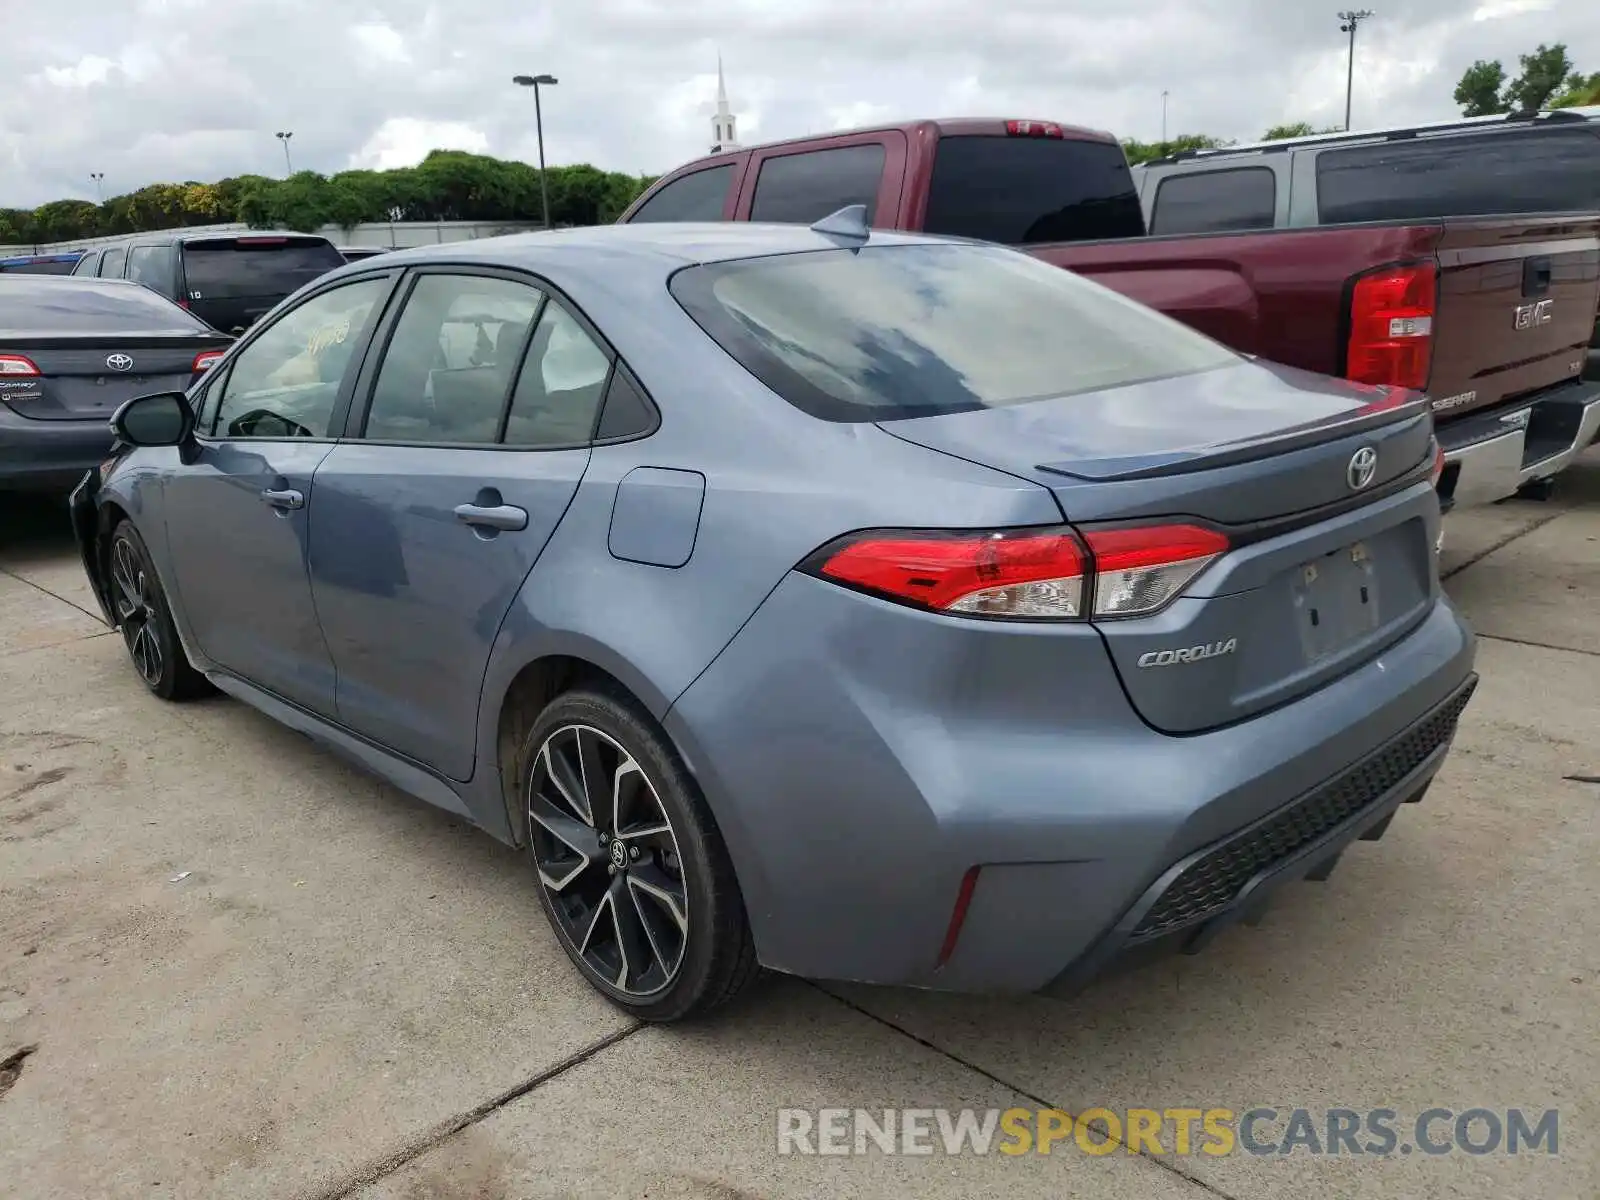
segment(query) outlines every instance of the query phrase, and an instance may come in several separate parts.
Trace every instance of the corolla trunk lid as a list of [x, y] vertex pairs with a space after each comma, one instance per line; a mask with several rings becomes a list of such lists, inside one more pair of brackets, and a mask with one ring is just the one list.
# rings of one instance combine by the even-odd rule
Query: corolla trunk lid
[[1215, 557], [1174, 601], [1150, 615], [1096, 620], [1131, 702], [1153, 728], [1189, 734], [1232, 722], [1291, 700], [1375, 657], [1421, 620], [1437, 596], [1438, 503], [1429, 483], [1434, 446], [1425, 400], [1413, 393], [1364, 388], [1289, 369], [1247, 364], [1106, 391], [997, 408], [881, 423], [880, 428], [904, 440], [1035, 481], [1050, 489], [1079, 533], [1144, 526], [1192, 526], [1226, 538]]

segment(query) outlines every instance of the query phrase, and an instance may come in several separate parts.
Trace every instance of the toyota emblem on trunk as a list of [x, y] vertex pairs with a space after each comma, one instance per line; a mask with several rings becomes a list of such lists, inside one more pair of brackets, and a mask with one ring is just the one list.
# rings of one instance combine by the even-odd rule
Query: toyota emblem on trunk
[[121, 353], [114, 353], [105, 358], [105, 364], [111, 371], [124, 372], [131, 370], [134, 364], [133, 359], [128, 355]]
[[1370, 485], [1375, 477], [1378, 458], [1376, 450], [1371, 447], [1363, 447], [1354, 454], [1349, 463], [1347, 470], [1347, 482], [1352, 490], [1359, 491]]

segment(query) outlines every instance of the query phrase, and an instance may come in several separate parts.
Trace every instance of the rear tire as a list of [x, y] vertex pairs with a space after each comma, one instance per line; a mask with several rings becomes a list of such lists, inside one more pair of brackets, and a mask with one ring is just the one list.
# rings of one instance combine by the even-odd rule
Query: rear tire
[[212, 694], [215, 687], [189, 663], [177, 633], [168, 602], [144, 542], [131, 522], [123, 519], [114, 530], [108, 547], [107, 562], [113, 612], [136, 672], [147, 688], [161, 699], [181, 701]]
[[742, 993], [760, 974], [743, 900], [722, 837], [694, 781], [654, 722], [630, 700], [597, 689], [560, 694], [543, 709], [522, 743], [518, 759], [519, 799], [529, 820], [529, 848], [542, 903], [563, 950], [591, 984], [617, 1006], [646, 1022], [672, 1022], [702, 1014]]

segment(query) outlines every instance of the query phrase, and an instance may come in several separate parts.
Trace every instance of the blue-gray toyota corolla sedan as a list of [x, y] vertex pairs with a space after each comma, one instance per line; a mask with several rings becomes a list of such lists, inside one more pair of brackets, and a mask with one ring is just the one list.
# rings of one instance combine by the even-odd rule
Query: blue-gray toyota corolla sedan
[[625, 225], [404, 250], [333, 271], [277, 306], [191, 391], [131, 400], [112, 422], [121, 448], [74, 493], [74, 522], [94, 588], [149, 690], [172, 700], [220, 688], [529, 853], [532, 883], [566, 954], [597, 989], [641, 1018], [671, 1021], [727, 1000], [765, 967], [808, 976], [967, 990], [1065, 991], [1157, 948], [1195, 949], [1290, 879], [1324, 879], [1351, 842], [1379, 837], [1398, 808], [1428, 790], [1475, 684], [1473, 639], [1438, 585], [1437, 447], [1423, 398], [1256, 363], [1097, 285], [1002, 247], [871, 231], [848, 212], [816, 226]]

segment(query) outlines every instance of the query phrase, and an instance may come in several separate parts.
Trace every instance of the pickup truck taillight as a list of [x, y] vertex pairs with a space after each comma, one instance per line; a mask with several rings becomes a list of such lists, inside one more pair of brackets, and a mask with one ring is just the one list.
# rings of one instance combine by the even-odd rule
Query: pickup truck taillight
[[1429, 376], [1437, 291], [1437, 270], [1432, 264], [1382, 268], [1356, 278], [1351, 291], [1349, 336], [1345, 376], [1352, 381], [1421, 390], [1425, 390]]

